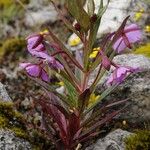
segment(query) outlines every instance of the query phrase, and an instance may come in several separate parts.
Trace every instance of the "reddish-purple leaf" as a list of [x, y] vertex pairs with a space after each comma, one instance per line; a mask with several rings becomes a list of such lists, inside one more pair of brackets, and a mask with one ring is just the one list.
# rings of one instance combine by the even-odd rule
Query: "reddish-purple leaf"
[[79, 130], [80, 126], [80, 119], [79, 114], [77, 111], [76, 113], [74, 112], [70, 115], [69, 120], [69, 127], [68, 125], [69, 130], [68, 128], [70, 135], [70, 137], [73, 141], [73, 138], [77, 131]]

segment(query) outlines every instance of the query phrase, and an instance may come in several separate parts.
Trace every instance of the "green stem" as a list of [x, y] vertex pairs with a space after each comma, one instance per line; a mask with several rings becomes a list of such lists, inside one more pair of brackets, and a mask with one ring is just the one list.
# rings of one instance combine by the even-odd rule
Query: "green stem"
[[[101, 76], [103, 76], [103, 74], [101, 73], [102, 65], [100, 65], [96, 78], [95, 79], [91, 86], [90, 86], [90, 89], [91, 91], [94, 91], [95, 88], [98, 82], [99, 82], [99, 79], [101, 78]], [[101, 74], [100, 74], [101, 73]]]

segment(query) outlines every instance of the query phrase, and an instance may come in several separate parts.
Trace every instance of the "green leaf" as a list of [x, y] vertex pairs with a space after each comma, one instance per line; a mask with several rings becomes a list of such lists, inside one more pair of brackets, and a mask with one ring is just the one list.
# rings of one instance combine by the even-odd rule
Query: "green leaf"
[[65, 87], [67, 90], [67, 94], [68, 100], [71, 105], [71, 106], [76, 108], [77, 106], [77, 99], [78, 95], [76, 89], [72, 86], [73, 85], [69, 83], [71, 82], [69, 82], [65, 79], [63, 77], [63, 81], [65, 85]]
[[76, 19], [79, 24], [80, 24], [84, 31], [87, 31], [89, 29], [90, 23], [90, 18], [85, 10], [84, 11], [83, 5], [84, 1], [82, 0], [83, 1], [79, 0], [67, 0], [68, 11], [69, 11], [72, 16]]
[[87, 5], [88, 13], [91, 17], [94, 13], [95, 9], [95, 5], [94, 0], [88, 0]]
[[104, 8], [101, 3], [99, 10], [98, 11], [97, 17], [98, 16], [97, 20], [94, 25], [94, 26], [91, 30], [91, 35], [90, 39], [91, 43], [90, 42], [91, 48], [92, 49], [94, 42], [95, 42], [97, 33], [101, 22], [101, 18], [102, 16], [105, 12], [108, 6], [108, 3]]

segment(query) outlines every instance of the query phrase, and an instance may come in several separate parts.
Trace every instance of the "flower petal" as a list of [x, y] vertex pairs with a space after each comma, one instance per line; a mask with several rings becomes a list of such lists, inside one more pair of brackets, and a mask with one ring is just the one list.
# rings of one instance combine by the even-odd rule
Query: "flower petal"
[[20, 68], [24, 69], [28, 66], [32, 64], [30, 63], [20, 63], [19, 66]]
[[27, 41], [28, 47], [32, 48], [30, 49], [37, 47], [41, 42], [42, 44], [43, 39], [43, 36], [39, 34], [35, 35], [32, 35], [27, 38]]
[[28, 74], [33, 77], [39, 77], [41, 70], [40, 66], [38, 65], [36, 65], [32, 64], [34, 65], [30, 65], [25, 68]]
[[121, 67], [115, 69], [108, 79], [106, 83], [106, 85], [109, 85], [107, 86], [114, 84], [118, 84], [122, 83], [127, 76], [131, 73], [137, 72], [140, 70], [138, 68], [134, 68], [121, 66]]
[[41, 79], [46, 82], [49, 82], [50, 80], [50, 79], [47, 73], [44, 69], [42, 69], [41, 74]]
[[123, 51], [126, 47], [126, 45], [122, 37], [118, 39], [113, 46], [113, 48], [115, 51], [119, 53]]
[[116, 52], [120, 53], [121, 52], [126, 48], [129, 47], [127, 48], [131, 48], [131, 45], [129, 44], [133, 44], [142, 40], [142, 32], [138, 26], [139, 25], [133, 24], [130, 25], [125, 27], [125, 28], [121, 37], [114, 43], [113, 48]]

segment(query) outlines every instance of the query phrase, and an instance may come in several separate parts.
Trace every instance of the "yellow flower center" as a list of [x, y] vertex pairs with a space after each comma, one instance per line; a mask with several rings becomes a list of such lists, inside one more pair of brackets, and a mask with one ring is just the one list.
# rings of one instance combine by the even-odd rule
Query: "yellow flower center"
[[146, 25], [145, 30], [145, 32], [150, 32], [150, 25]]
[[58, 85], [63, 86], [64, 86], [64, 82], [60, 81], [62, 82], [58, 82]]
[[41, 35], [49, 33], [50, 32], [46, 29], [40, 32]]
[[81, 42], [80, 38], [78, 37], [75, 38], [69, 41], [69, 45], [72, 46], [76, 46], [80, 44]]
[[89, 58], [91, 59], [95, 58], [100, 50], [100, 47], [96, 47], [98, 48], [93, 48], [93, 52], [90, 54]]
[[92, 94], [91, 94], [88, 105], [88, 107], [92, 106], [100, 97], [100, 95], [95, 95], [94, 93]]
[[135, 13], [134, 19], [135, 21], [139, 21], [141, 19], [144, 12], [144, 9], [140, 9], [137, 13]]

